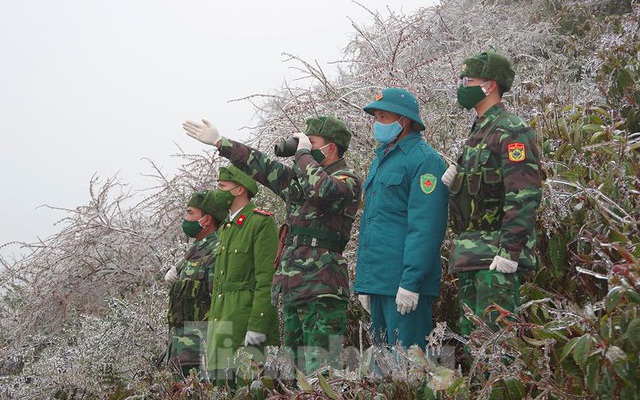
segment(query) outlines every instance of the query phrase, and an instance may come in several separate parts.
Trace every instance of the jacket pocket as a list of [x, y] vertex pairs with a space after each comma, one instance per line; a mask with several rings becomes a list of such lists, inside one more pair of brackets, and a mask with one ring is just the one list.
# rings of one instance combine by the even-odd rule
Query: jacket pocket
[[502, 178], [502, 175], [500, 169], [486, 168], [484, 169], [483, 170], [483, 178], [486, 183], [491, 184], [495, 184], [501, 182]]
[[252, 245], [248, 242], [243, 242], [237, 241], [229, 243], [228, 254], [228, 270], [224, 273], [228, 274], [227, 279], [230, 281], [243, 281], [251, 278], [253, 274], [254, 261], [252, 255]]
[[[398, 172], [383, 172], [378, 179], [379, 183], [377, 189], [379, 193], [377, 193], [379, 204], [381, 208], [388, 208], [392, 209], [401, 208], [406, 200], [406, 194], [402, 185], [404, 178], [403, 174]], [[384, 201], [380, 200], [384, 198]]]
[[469, 267], [489, 267], [493, 259], [498, 252], [500, 240], [500, 231], [486, 231], [475, 230], [471, 231], [462, 231], [454, 241], [454, 250], [452, 268], [455, 271], [474, 269]]
[[466, 173], [464, 172], [458, 172], [455, 177], [453, 182], [449, 190], [451, 196], [458, 194], [463, 185], [464, 180], [465, 182]]

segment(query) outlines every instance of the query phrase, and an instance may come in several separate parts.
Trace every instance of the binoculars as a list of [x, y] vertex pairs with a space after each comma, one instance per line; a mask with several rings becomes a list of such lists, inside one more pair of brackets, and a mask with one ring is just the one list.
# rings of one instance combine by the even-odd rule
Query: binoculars
[[298, 138], [291, 136], [279, 139], [274, 146], [274, 152], [276, 156], [283, 157], [288, 157], [293, 156], [296, 152], [298, 145]]

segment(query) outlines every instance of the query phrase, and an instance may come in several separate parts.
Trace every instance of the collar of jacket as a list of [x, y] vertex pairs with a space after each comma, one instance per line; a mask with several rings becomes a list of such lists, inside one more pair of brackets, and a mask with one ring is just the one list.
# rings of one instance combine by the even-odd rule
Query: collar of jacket
[[344, 158], [340, 158], [339, 160], [332, 164], [326, 167], [324, 167], [324, 171], [328, 174], [330, 175], [337, 171], [345, 169], [347, 166], [346, 161]]
[[481, 130], [486, 126], [491, 123], [500, 115], [507, 111], [503, 103], [499, 102], [494, 105], [490, 108], [479, 118], [477, 118], [472, 127], [472, 134]]
[[232, 223], [240, 227], [244, 224], [248, 215], [250, 215], [255, 207], [255, 204], [250, 202], [241, 209], [236, 215], [232, 221], [226, 221], [221, 225], [225, 228], [229, 228]]
[[214, 232], [195, 242], [194, 245], [198, 247], [198, 248], [202, 248], [203, 247], [213, 240], [217, 240], [217, 234], [215, 230]]
[[[412, 147], [421, 140], [420, 132], [415, 131], [410, 133], [395, 144], [389, 148], [386, 154], [389, 154], [395, 151], [395, 149], [400, 149], [403, 153], [407, 154]], [[386, 144], [382, 144], [375, 150], [375, 154], [378, 156], [384, 155], [386, 150], [387, 146]]]

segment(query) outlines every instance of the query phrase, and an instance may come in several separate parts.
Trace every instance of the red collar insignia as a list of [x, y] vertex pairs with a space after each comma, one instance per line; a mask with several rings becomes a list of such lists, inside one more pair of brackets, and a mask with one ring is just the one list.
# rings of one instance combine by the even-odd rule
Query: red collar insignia
[[238, 226], [242, 226], [242, 225], [244, 222], [246, 217], [242, 214], [238, 217], [238, 218], [236, 222]]

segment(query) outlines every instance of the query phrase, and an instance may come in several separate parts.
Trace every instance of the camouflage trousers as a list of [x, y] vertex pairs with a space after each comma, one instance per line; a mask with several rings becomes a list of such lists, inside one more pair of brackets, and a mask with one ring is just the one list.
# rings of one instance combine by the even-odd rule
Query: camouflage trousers
[[202, 345], [203, 341], [206, 337], [207, 325], [207, 321], [186, 321], [183, 326], [172, 328], [170, 349], [168, 361], [169, 367], [173, 370], [177, 380], [181, 380], [184, 377], [188, 377], [190, 369], [196, 368], [202, 379], [204, 377], [203, 362], [205, 356], [204, 349]]
[[[519, 306], [519, 295], [520, 277], [518, 273], [510, 274], [505, 274], [487, 269], [473, 271], [461, 272], [458, 273], [458, 283], [460, 307], [460, 333], [463, 335], [469, 335], [474, 328], [474, 324], [464, 316], [463, 302], [473, 311], [475, 315], [482, 317], [487, 307], [496, 304], [505, 309], [513, 312]], [[488, 313], [484, 316], [484, 320], [487, 325], [494, 330], [498, 330], [498, 326], [494, 322], [498, 314], [497, 312], [493, 311]]]
[[284, 345], [293, 351], [293, 359], [298, 369], [306, 374], [308, 374], [328, 365], [335, 369], [340, 369], [340, 354], [342, 350], [347, 322], [346, 310], [348, 302], [336, 299], [327, 298], [313, 301], [294, 307], [285, 306], [283, 310], [284, 320]]

